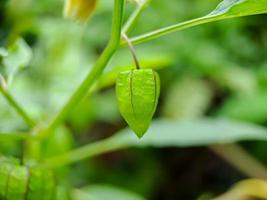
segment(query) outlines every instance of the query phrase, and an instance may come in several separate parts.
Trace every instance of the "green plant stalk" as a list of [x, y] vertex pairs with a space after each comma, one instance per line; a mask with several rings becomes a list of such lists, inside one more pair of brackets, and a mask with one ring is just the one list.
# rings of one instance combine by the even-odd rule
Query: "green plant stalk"
[[[88, 144], [84, 146], [65, 153], [61, 155], [54, 156], [44, 161], [44, 164], [52, 168], [56, 168], [71, 164], [86, 159], [106, 153], [131, 147], [132, 145], [126, 141], [120, 140], [115, 136], [115, 137], [108, 138], [91, 144]], [[235, 144], [225, 144], [221, 145], [213, 145], [209, 146], [210, 149], [238, 170], [248, 176], [248, 177], [255, 178], [267, 179], [267, 168], [250, 155], [243, 149], [239, 146]]]
[[3, 96], [7, 101], [16, 111], [22, 118], [26, 124], [27, 124], [29, 128], [33, 128], [35, 125], [35, 124], [34, 120], [32, 120], [25, 110], [20, 106], [10, 93], [4, 88], [1, 85], [0, 87], [0, 92], [1, 92]]
[[[214, 15], [208, 15], [203, 17], [202, 17], [191, 20], [184, 22], [176, 24], [159, 29], [142, 35], [131, 38], [130, 37], [130, 41], [134, 44], [142, 43], [143, 42], [157, 38], [171, 33], [177, 31], [181, 30], [195, 26], [211, 22], [216, 21], [223, 20], [221, 19], [226, 19], [226, 17], [218, 15], [212, 16]], [[121, 45], [125, 46], [125, 41], [124, 43], [122, 40]]]
[[222, 158], [241, 172], [252, 178], [267, 179], [267, 168], [258, 161], [252, 156], [249, 154], [242, 148], [238, 145], [234, 144], [226, 144], [224, 145], [215, 145], [208, 147], [215, 153]]
[[127, 21], [124, 25], [122, 29], [122, 32], [126, 34], [131, 30], [138, 19], [140, 15], [146, 6], [147, 3], [145, 2], [146, 3], [138, 4], [136, 8], [131, 15]]
[[35, 138], [28, 133], [21, 133], [17, 132], [15, 133], [0, 133], [0, 141], [3, 140], [30, 140]]
[[84, 146], [65, 153], [64, 154], [52, 157], [45, 160], [44, 165], [52, 168], [56, 168], [60, 167], [77, 162], [92, 157], [106, 153], [126, 148], [130, 146], [130, 145], [122, 141], [117, 141], [117, 140], [116, 136], [115, 138], [111, 137], [91, 144], [88, 144]]
[[101, 74], [107, 64], [119, 46], [121, 34], [121, 27], [122, 23], [123, 13], [124, 0], [114, 0], [114, 8], [112, 26], [112, 31], [110, 40], [107, 46], [95, 64], [92, 69], [88, 74], [85, 79], [71, 97], [55, 117], [50, 123], [46, 129], [40, 132], [40, 136], [41, 138], [46, 136], [50, 133], [65, 119], [68, 114], [83, 97], [85, 97], [89, 90], [97, 79]]

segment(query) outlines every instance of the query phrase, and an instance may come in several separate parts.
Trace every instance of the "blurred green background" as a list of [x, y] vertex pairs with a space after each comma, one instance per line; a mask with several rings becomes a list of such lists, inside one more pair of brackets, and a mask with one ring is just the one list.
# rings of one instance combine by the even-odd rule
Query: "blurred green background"
[[[217, 22], [174, 33], [136, 46], [137, 55], [144, 67], [152, 66], [158, 70], [161, 80], [161, 95], [156, 117], [174, 120], [195, 120], [205, 116], [249, 122], [267, 126], [267, 15], [260, 15]], [[0, 73], [10, 78], [10, 91], [34, 118], [44, 122], [56, 113], [83, 79], [102, 51], [106, 44], [109, 36], [113, 4], [112, 0], [100, 0], [94, 15], [85, 26], [62, 18], [63, 0], [45, 0], [39, 1], [29, 0], [0, 0], [0, 47], [7, 47], [22, 38], [16, 49], [24, 45], [25, 56], [31, 56], [30, 62], [15, 70], [0, 64]], [[80, 162], [68, 168], [60, 169], [60, 174], [63, 184], [78, 188], [93, 184], [106, 184], [130, 190], [152, 200], [175, 200], [208, 199], [225, 191], [234, 183], [246, 177], [205, 147], [195, 147], [193, 148], [144, 148], [138, 149], [132, 148], [108, 154]], [[103, 76], [98, 85], [101, 89], [81, 102], [72, 112], [64, 126], [61, 127], [55, 137], [49, 139], [42, 150], [45, 157], [110, 136], [122, 128], [127, 126], [118, 112], [113, 85], [116, 69], [133, 66], [133, 62], [127, 48], [122, 48], [116, 54], [107, 67]], [[129, 36], [141, 34], [161, 27], [207, 14], [218, 4], [219, 0], [152, 0]], [[4, 99], [0, 96], [0, 132], [24, 131], [26, 127], [17, 115], [8, 105]], [[267, 163], [266, 141], [253, 141], [240, 144], [263, 163]], [[21, 147], [15, 142], [4, 142], [0, 146], [1, 154], [19, 156]], [[127, 2], [125, 20], [134, 9], [134, 3]]]

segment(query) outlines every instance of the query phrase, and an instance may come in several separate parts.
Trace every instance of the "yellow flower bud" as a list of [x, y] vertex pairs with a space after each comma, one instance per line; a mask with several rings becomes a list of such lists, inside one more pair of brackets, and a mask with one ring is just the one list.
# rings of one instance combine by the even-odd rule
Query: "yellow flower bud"
[[92, 14], [95, 9], [97, 1], [98, 0], [65, 0], [64, 15], [64, 17], [70, 19], [81, 22], [82, 23], [86, 22], [88, 19]]

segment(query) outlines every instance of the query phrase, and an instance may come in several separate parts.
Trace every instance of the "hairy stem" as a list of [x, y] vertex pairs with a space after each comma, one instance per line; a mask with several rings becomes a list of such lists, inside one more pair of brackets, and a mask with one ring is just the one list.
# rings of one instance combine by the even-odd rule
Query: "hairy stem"
[[121, 34], [121, 27], [123, 14], [123, 10], [124, 0], [114, 0], [114, 8], [112, 26], [112, 31], [110, 40], [107, 46], [95, 64], [92, 69], [88, 74], [85, 79], [77, 89], [71, 97], [59, 112], [44, 131], [42, 131], [40, 137], [44, 137], [51, 132], [65, 119], [68, 114], [83, 97], [85, 97], [89, 90], [97, 79], [101, 74], [107, 64], [119, 46]]

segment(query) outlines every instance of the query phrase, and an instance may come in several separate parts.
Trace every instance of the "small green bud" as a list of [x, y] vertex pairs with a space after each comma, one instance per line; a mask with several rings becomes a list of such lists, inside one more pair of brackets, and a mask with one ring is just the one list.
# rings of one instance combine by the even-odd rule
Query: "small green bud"
[[157, 73], [151, 69], [136, 69], [129, 71], [125, 71], [118, 74], [116, 85], [116, 94], [120, 112], [130, 127], [136, 134], [140, 138], [143, 136], [149, 127], [151, 121], [157, 107], [160, 90], [160, 84], [159, 77]]

